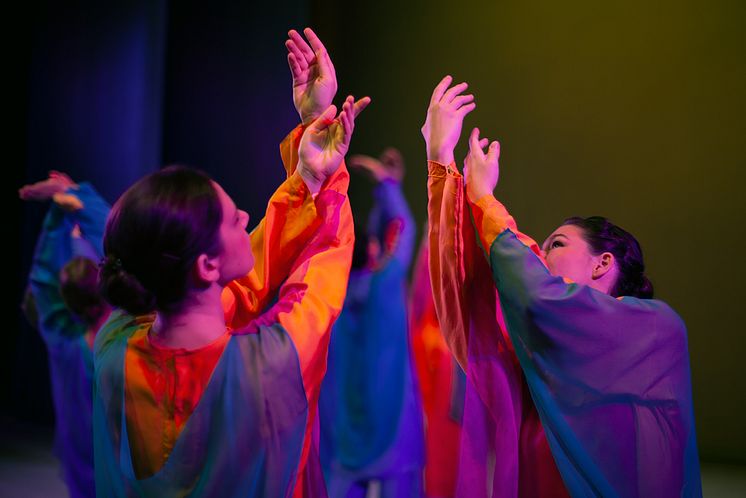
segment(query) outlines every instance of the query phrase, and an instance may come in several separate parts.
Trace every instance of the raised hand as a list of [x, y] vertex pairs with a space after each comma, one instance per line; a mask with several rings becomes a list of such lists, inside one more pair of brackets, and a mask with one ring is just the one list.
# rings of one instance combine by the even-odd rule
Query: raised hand
[[461, 134], [464, 117], [476, 107], [472, 94], [461, 95], [468, 87], [467, 83], [461, 83], [448, 88], [452, 81], [452, 76], [445, 76], [434, 89], [428, 110], [426, 120], [421, 130], [427, 146], [427, 159], [448, 165], [454, 161], [453, 152]]
[[70, 212], [74, 212], [83, 209], [84, 205], [82, 201], [75, 194], [62, 192], [58, 192], [52, 196], [53, 201], [66, 211]]
[[[479, 128], [474, 128], [470, 134], [469, 143], [469, 150], [464, 162], [464, 172], [467, 195], [471, 201], [475, 202], [486, 195], [492, 195], [499, 178], [499, 165], [500, 145], [498, 141], [489, 142], [487, 138], [479, 138]], [[486, 155], [484, 149], [489, 144]]]
[[404, 162], [400, 152], [392, 146], [383, 151], [379, 159], [374, 158], [366, 155], [353, 155], [348, 158], [348, 165], [353, 168], [366, 172], [375, 182], [380, 182], [389, 179], [399, 182], [403, 179], [404, 173]]
[[26, 185], [18, 190], [19, 196], [22, 200], [26, 200], [45, 201], [51, 199], [55, 194], [62, 193], [70, 187], [77, 188], [77, 184], [74, 183], [67, 174], [52, 170], [47, 179], [31, 184]]
[[309, 27], [303, 31], [309, 43], [295, 30], [291, 30], [288, 34], [289, 38], [285, 43], [288, 53], [288, 62], [293, 79], [293, 101], [303, 123], [308, 124], [320, 116], [331, 104], [338, 88], [335, 69], [327, 51], [320, 39]]
[[316, 119], [307, 127], [300, 141], [298, 171], [311, 192], [315, 194], [320, 190], [323, 184], [338, 168], [348, 150], [354, 128], [355, 119], [370, 102], [370, 97], [365, 97], [355, 102], [353, 96], [348, 96], [343, 105], [342, 110], [335, 120], [336, 107], [332, 104]]

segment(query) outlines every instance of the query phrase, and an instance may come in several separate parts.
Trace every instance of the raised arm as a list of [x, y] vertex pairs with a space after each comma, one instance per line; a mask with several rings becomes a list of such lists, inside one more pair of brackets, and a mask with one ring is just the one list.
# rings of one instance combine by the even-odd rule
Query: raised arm
[[[256, 263], [250, 274], [229, 284], [223, 293], [222, 299], [227, 321], [234, 329], [246, 326], [261, 313], [275, 296], [280, 285], [289, 273], [292, 263], [318, 227], [313, 204], [312, 194], [297, 168], [299, 159], [298, 150], [301, 139], [308, 124], [318, 117], [331, 103], [337, 91], [336, 75], [330, 58], [323, 44], [311, 29], [304, 30], [308, 42], [295, 30], [290, 30], [286, 44], [293, 85], [293, 100], [303, 124], [295, 128], [280, 144], [280, 155], [288, 177], [270, 199], [265, 216], [251, 233], [252, 250]], [[340, 179], [330, 178], [325, 188], [338, 189]]]
[[468, 87], [465, 82], [449, 88], [453, 78], [446, 76], [434, 89], [422, 131], [426, 144], [428, 163], [428, 225], [430, 252], [429, 266], [436, 312], [444, 336], [455, 358], [466, 369], [468, 348], [470, 307], [467, 296], [467, 270], [473, 259], [469, 252], [472, 246], [468, 241], [471, 230], [466, 228], [469, 221], [464, 209], [463, 186], [460, 175], [455, 167], [454, 150], [459, 138], [465, 116], [475, 108], [472, 95], [460, 95]]
[[374, 192], [374, 203], [368, 221], [367, 232], [375, 236], [381, 244], [382, 254], [381, 262], [384, 263], [392, 259], [397, 260], [401, 268], [406, 269], [411, 262], [414, 246], [414, 240], [416, 231], [412, 215], [400, 185], [404, 175], [404, 161], [398, 150], [388, 147], [378, 159], [364, 155], [355, 155], [350, 157], [348, 161], [350, 166], [366, 173], [375, 183]]
[[[54, 199], [47, 214], [36, 246], [29, 278], [30, 286], [37, 310], [42, 334], [47, 341], [82, 335], [86, 327], [72, 317], [62, 298], [59, 287], [60, 279], [59, 274], [64, 265], [74, 256], [81, 255], [97, 260], [102, 253], [102, 237], [109, 206], [88, 183], [79, 184], [56, 180], [52, 174], [48, 180], [24, 187], [20, 192], [22, 198], [38, 200]], [[80, 233], [80, 241], [75, 241], [71, 234], [77, 229]]]
[[280, 288], [277, 302], [250, 325], [248, 332], [261, 326], [279, 322], [287, 331], [294, 343], [298, 354], [306, 392], [309, 399], [316, 398], [325, 367], [326, 354], [331, 326], [341, 309], [346, 291], [354, 239], [354, 231], [347, 193], [349, 175], [342, 161], [350, 142], [356, 116], [370, 101], [366, 98], [355, 103], [349, 96], [338, 118], [332, 122], [335, 110], [333, 105], [308, 128], [301, 142], [299, 170], [303, 176], [313, 178], [309, 183], [314, 184], [328, 176], [331, 181], [318, 191], [313, 204], [315, 230], [292, 265], [290, 273]]
[[[536, 359], [540, 358], [544, 367], [558, 368], [566, 372], [584, 372], [591, 362], [598, 365], [597, 373], [585, 376], [588, 385], [608, 385], [609, 380], [643, 358], [652, 358], [651, 351], [665, 340], [681, 340], [684, 328], [677, 316], [665, 305], [658, 301], [631, 298], [617, 299], [584, 285], [579, 285], [550, 274], [537, 243], [518, 231], [515, 221], [502, 204], [495, 199], [492, 193], [499, 177], [499, 144], [493, 141], [486, 153], [482, 150], [487, 143], [479, 141], [479, 133], [476, 128], [472, 133], [467, 164], [467, 189], [482, 244], [487, 252], [494, 281], [505, 315], [509, 331], [525, 369], [534, 370]], [[661, 337], [668, 331], [676, 331], [673, 336]], [[625, 324], [624, 333], [620, 333], [619, 324]]]

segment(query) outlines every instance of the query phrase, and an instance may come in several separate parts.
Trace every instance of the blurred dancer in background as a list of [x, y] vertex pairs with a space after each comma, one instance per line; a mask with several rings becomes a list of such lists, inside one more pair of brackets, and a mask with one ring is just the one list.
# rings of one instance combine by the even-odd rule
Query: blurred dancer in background
[[400, 186], [404, 171], [403, 161], [398, 151], [388, 148], [379, 159], [366, 156], [351, 156], [349, 164], [365, 172], [375, 182], [374, 203], [367, 227], [358, 226], [350, 278], [343, 310], [334, 327], [330, 345], [327, 374], [323, 383], [320, 401], [321, 457], [330, 497], [335, 498], [364, 497], [373, 481], [379, 481], [381, 498], [422, 496], [423, 434], [421, 409], [416, 390], [409, 347], [407, 312], [407, 273], [412, 256], [415, 233], [413, 220]]

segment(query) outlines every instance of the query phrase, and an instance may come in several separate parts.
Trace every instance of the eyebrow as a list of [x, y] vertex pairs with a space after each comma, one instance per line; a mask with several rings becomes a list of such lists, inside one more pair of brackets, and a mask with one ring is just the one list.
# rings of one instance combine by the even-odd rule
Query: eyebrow
[[561, 233], [557, 233], [550, 236], [542, 245], [542, 250], [548, 244], [554, 240], [559, 237], [563, 237], [569, 240], [569, 239], [566, 235]]

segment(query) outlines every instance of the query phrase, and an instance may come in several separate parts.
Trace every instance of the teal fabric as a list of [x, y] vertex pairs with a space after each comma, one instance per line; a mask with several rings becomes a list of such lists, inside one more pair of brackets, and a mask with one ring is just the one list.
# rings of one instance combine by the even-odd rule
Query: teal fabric
[[525, 375], [555, 460], [569, 492], [575, 497], [701, 497], [701, 484], [694, 423], [686, 329], [678, 315], [662, 301], [625, 297], [617, 299], [586, 286], [566, 283], [560, 278], [551, 276], [539, 259], [508, 229], [492, 243], [490, 261], [509, 333]]
[[94, 432], [95, 436], [96, 486], [98, 496], [115, 497], [166, 497], [175, 496], [208, 497], [289, 497], [296, 482], [308, 410], [297, 354], [291, 339], [280, 325], [262, 326], [257, 333], [231, 337], [196, 408], [187, 421], [167, 461], [157, 473], [144, 479], [137, 479], [133, 471], [124, 406], [124, 364], [127, 340], [139, 328], [133, 317], [117, 312], [99, 334], [95, 346]]

